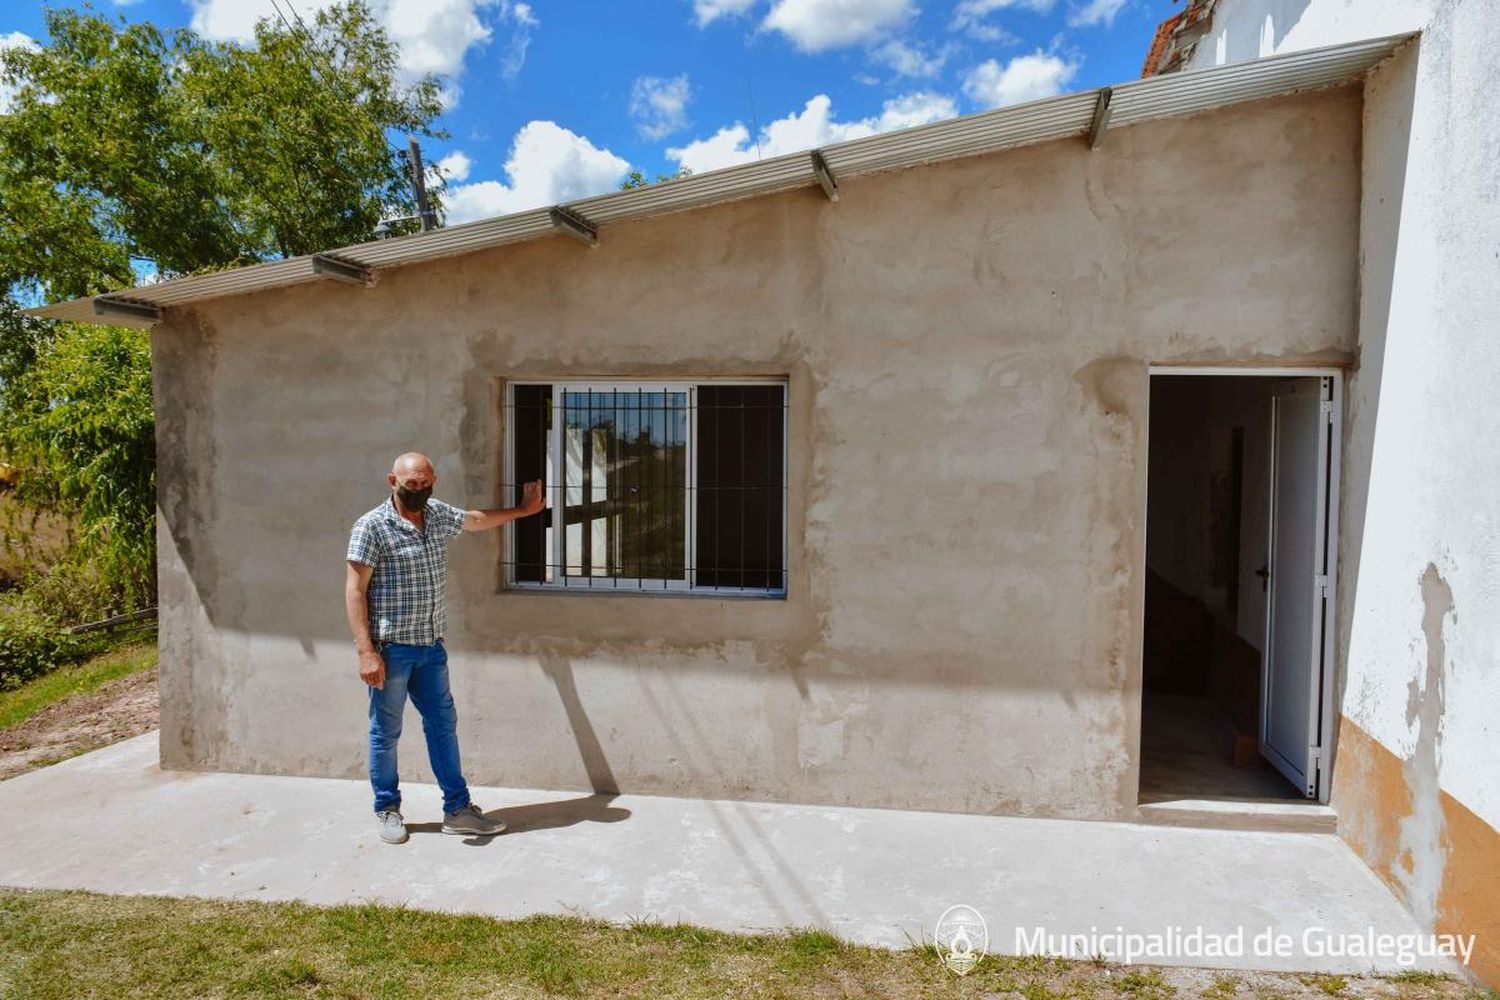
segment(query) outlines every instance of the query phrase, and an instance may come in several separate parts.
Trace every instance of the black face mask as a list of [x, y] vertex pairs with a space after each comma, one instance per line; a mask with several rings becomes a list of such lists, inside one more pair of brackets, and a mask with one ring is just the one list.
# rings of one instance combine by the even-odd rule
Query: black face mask
[[408, 513], [422, 513], [432, 492], [431, 486], [421, 490], [412, 490], [399, 485], [396, 492], [403, 507]]

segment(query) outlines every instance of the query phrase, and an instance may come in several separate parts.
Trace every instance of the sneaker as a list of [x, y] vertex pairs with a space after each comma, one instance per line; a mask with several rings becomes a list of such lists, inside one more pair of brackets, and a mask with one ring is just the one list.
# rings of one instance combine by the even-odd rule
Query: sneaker
[[487, 818], [477, 806], [471, 803], [452, 813], [445, 813], [442, 828], [442, 833], [472, 836], [493, 836], [506, 830], [506, 823], [497, 819]]
[[408, 832], [400, 812], [394, 809], [387, 809], [376, 813], [377, 824], [380, 837], [383, 841], [393, 844], [399, 844], [405, 842], [408, 838]]

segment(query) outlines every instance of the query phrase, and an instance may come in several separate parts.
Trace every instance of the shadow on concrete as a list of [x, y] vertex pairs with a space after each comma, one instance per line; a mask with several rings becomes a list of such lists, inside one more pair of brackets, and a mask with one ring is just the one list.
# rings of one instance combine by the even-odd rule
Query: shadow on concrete
[[612, 794], [595, 794], [572, 799], [510, 807], [491, 811], [485, 815], [503, 820], [508, 826], [507, 835], [567, 827], [582, 823], [616, 823], [629, 818], [632, 814], [629, 809], [611, 805], [616, 796]]
[[[486, 818], [503, 820], [507, 825], [507, 830], [499, 836], [509, 837], [519, 834], [567, 827], [583, 823], [616, 823], [629, 818], [632, 814], [629, 809], [610, 805], [616, 796], [612, 794], [596, 794], [570, 799], [535, 803], [485, 811]], [[407, 823], [408, 831], [413, 834], [441, 833], [441, 822]], [[494, 841], [497, 837], [467, 837], [464, 842], [476, 845], [483, 845]]]

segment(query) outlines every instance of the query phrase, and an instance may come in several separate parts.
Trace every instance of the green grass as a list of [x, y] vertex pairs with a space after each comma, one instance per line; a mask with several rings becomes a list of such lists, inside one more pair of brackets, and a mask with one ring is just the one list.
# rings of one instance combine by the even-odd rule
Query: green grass
[[1414, 985], [1434, 985], [1444, 981], [1448, 978], [1438, 973], [1412, 969], [1380, 977], [1392, 983], [1402, 983]]
[[1347, 989], [1348, 981], [1346, 977], [1337, 975], [1312, 975], [1304, 977], [1303, 981], [1332, 997], [1340, 996]]
[[976, 997], [1005, 970], [999, 961], [961, 980], [919, 951], [889, 951], [852, 945], [819, 928], [780, 934], [732, 935], [697, 927], [641, 921], [625, 926], [564, 916], [539, 916], [513, 921], [367, 905], [320, 908], [297, 903], [236, 902], [0, 889], [0, 995], [42, 999], [84, 996], [177, 997], [448, 997], [453, 996], [804, 997], [822, 987], [837, 987], [839, 995]]
[[[0, 995], [49, 1000], [78, 997], [191, 998], [575, 997], [651, 998], [958, 997], [1011, 994], [1030, 1000], [1151, 1000], [1175, 993], [1163, 970], [1041, 958], [986, 957], [963, 979], [945, 970], [928, 944], [893, 951], [854, 945], [821, 928], [750, 935], [728, 934], [690, 925], [637, 920], [624, 926], [566, 916], [537, 916], [515, 921], [369, 905], [315, 907], [304, 904], [117, 896], [90, 893], [0, 889]], [[1485, 993], [1443, 976], [1381, 994], [1399, 1000], [1481, 1000]], [[1276, 996], [1324, 998], [1319, 988], [1290, 975], [1277, 978]], [[1202, 993], [1211, 998], [1233, 995], [1235, 980], [1223, 975]]]
[[1208, 1000], [1231, 1000], [1236, 994], [1240, 985], [1240, 979], [1234, 975], [1216, 975], [1211, 984], [1202, 990], [1200, 995]]
[[109, 681], [155, 667], [157, 663], [157, 651], [154, 639], [148, 642], [135, 641], [109, 649], [79, 663], [60, 668], [35, 679], [12, 691], [0, 692], [0, 729], [18, 725], [46, 707], [73, 696], [90, 693]]
[[1116, 991], [1119, 995], [1137, 1000], [1168, 1000], [1175, 995], [1176, 991], [1165, 979], [1160, 970], [1154, 969], [1133, 970], [1118, 979], [1115, 984]]

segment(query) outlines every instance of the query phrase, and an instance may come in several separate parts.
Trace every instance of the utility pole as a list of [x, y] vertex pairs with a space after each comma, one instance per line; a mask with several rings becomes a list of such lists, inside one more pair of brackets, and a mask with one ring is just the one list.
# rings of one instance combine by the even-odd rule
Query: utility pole
[[415, 137], [409, 136], [409, 145], [408, 160], [412, 176], [412, 180], [422, 231], [428, 231], [435, 228], [435, 220], [430, 209], [420, 148]]

